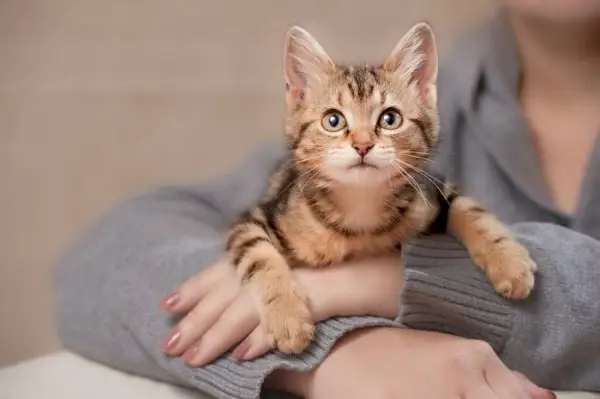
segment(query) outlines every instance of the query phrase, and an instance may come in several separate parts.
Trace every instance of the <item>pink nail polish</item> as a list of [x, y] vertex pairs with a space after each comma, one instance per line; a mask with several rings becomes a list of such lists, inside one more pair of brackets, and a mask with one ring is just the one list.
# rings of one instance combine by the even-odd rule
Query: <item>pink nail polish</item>
[[181, 337], [181, 333], [179, 332], [174, 332], [164, 339], [163, 340], [162, 344], [163, 350], [167, 351], [168, 352], [172, 351], [177, 345], [178, 344]]
[[232, 352], [232, 356], [236, 359], [239, 360], [243, 360], [247, 353], [249, 349], [248, 345], [244, 343], [242, 343]]
[[194, 346], [189, 349], [183, 354], [183, 358], [186, 362], [191, 363], [193, 362], [197, 355], [199, 351], [199, 347], [198, 346]]
[[165, 309], [171, 309], [176, 305], [180, 298], [180, 296], [178, 292], [174, 292], [169, 295], [169, 296], [164, 299], [163, 298], [162, 304]]

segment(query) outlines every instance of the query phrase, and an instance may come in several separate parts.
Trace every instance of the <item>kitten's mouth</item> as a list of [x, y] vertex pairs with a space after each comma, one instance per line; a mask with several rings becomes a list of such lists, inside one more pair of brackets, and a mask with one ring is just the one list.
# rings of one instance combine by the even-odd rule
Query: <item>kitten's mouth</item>
[[349, 169], [378, 169], [375, 165], [368, 163], [364, 163], [366, 162], [362, 161], [358, 163], [349, 167]]

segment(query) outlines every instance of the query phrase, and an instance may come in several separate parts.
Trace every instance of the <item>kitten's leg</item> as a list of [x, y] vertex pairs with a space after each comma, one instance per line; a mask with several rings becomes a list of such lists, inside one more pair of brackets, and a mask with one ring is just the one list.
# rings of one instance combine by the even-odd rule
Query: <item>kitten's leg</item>
[[260, 220], [260, 211], [256, 210], [253, 216], [245, 218], [232, 228], [229, 235], [227, 250], [233, 263], [237, 268], [243, 284], [247, 285], [253, 298], [258, 306], [262, 324], [266, 327], [268, 333], [279, 350], [286, 353], [299, 353], [308, 347], [313, 336], [314, 330], [314, 325], [306, 298], [300, 293], [292, 277], [290, 268], [286, 260], [279, 251], [267, 231], [268, 227]]
[[485, 272], [496, 291], [505, 297], [511, 299], [524, 299], [529, 295], [534, 285], [534, 272], [537, 266], [530, 257], [527, 249], [514, 238], [503, 224], [492, 214], [488, 212], [476, 201], [469, 197], [459, 195], [451, 198], [447, 227], [450, 233], [463, 242], [467, 248], [475, 264]]

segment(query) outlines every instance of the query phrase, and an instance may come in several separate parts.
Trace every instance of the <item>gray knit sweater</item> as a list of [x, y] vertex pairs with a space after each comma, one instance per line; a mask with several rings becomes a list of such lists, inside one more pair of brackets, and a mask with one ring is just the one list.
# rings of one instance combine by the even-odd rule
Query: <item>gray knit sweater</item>
[[[532, 143], [515, 98], [519, 68], [511, 37], [500, 20], [464, 40], [442, 71], [439, 88], [443, 135], [439, 166], [509, 224], [540, 266], [536, 289], [531, 299], [521, 303], [508, 302], [496, 295], [480, 272], [472, 265], [464, 248], [450, 237], [430, 237], [417, 242], [407, 250], [406, 288], [403, 301], [402, 322], [412, 328], [436, 330], [489, 341], [509, 367], [522, 371], [539, 384], [554, 389], [600, 391], [600, 167], [600, 141], [597, 145], [588, 169], [577, 213], [568, 216], [555, 210], [541, 178]], [[157, 308], [157, 301], [177, 284], [215, 261], [220, 256], [222, 232], [233, 216], [256, 201], [266, 183], [268, 173], [284, 153], [278, 143], [261, 146], [240, 167], [229, 174], [199, 186], [163, 188], [120, 205], [92, 227], [72, 246], [59, 265], [57, 276], [59, 331], [66, 348], [121, 370], [195, 388], [220, 398], [259, 398], [264, 377], [276, 368], [309, 369], [322, 361], [336, 340], [348, 331], [371, 325], [392, 325], [392, 321], [371, 317], [334, 318], [319, 324], [315, 343], [301, 356], [286, 356], [276, 353], [251, 362], [239, 363], [226, 356], [203, 368], [189, 368], [179, 359], [168, 358], [161, 351], [159, 342], [172, 325], [172, 320]]]

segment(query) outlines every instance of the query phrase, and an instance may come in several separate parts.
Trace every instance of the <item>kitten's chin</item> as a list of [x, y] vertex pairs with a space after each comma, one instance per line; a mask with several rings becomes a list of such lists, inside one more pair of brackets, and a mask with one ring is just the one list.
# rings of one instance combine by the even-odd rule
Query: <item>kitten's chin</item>
[[356, 167], [344, 168], [331, 168], [326, 171], [326, 175], [331, 179], [342, 184], [358, 186], [376, 186], [384, 184], [389, 184], [389, 176], [382, 169], [372, 166], [354, 166]]

